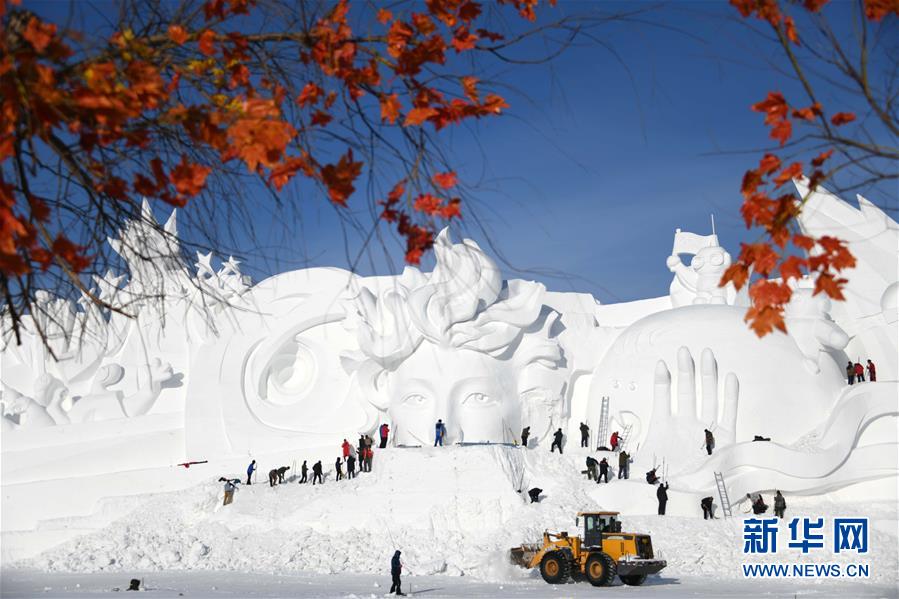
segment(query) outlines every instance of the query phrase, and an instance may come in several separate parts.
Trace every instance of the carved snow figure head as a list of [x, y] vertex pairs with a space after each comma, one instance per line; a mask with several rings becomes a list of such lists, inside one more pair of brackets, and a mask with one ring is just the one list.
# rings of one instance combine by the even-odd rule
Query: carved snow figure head
[[709, 247], [704, 247], [698, 250], [691, 260], [690, 266], [694, 271], [703, 276], [707, 276], [711, 275], [720, 277], [731, 264], [732, 260], [730, 254], [721, 246], [716, 245]]
[[[447, 426], [447, 442], [511, 441], [521, 426], [521, 394], [530, 393], [559, 402], [564, 377], [535, 377], [535, 368], [551, 372], [564, 364], [557, 338], [560, 327], [556, 325], [558, 314], [543, 306], [544, 285], [516, 280], [503, 282], [498, 268], [471, 239], [454, 245], [445, 229], [435, 241], [436, 268], [429, 275], [408, 267], [392, 288], [377, 295], [368, 289], [361, 290], [347, 318], [348, 326], [355, 329], [363, 358], [355, 362], [360, 388], [366, 399], [387, 414], [394, 424], [394, 436], [399, 444], [419, 445], [433, 441], [434, 423], [441, 418]], [[552, 388], [535, 389], [535, 380]]]

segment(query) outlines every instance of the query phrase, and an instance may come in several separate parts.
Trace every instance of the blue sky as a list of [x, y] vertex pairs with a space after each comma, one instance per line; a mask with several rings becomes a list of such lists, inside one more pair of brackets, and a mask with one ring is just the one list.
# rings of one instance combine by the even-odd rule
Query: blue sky
[[[591, 31], [601, 43], [585, 39], [549, 63], [536, 66], [488, 66], [507, 88], [499, 90], [512, 106], [504, 116], [444, 131], [443, 141], [460, 177], [474, 190], [474, 205], [468, 204], [461, 230], [495, 255], [503, 255], [505, 276], [542, 280], [550, 289], [589, 292], [605, 303], [666, 294], [671, 277], [665, 265], [676, 227], [702, 234], [710, 233], [710, 214], [714, 214], [720, 239], [735, 256], [740, 242], [756, 238], [758, 233], [746, 231], [739, 213], [741, 177], [772, 144], [761, 116], [748, 108], [771, 90], [779, 90], [802, 106], [808, 103], [796, 85], [770, 67], [784, 62], [777, 47], [752, 31], [727, 2], [595, 3], [560, 0], [558, 8], [540, 12], [544, 21], [563, 14], [654, 7], [637, 22], [612, 22]], [[246, 255], [245, 268], [257, 279], [297, 265], [348, 267], [363, 243], [356, 234], [342, 235], [333, 207], [312, 190], [301, 187], [285, 192], [286, 201], [301, 201], [302, 222], [285, 227], [279, 213], [255, 213], [253, 222], [215, 223], [233, 229], [237, 252]], [[388, 274], [402, 268], [402, 246], [394, 240], [365, 254], [355, 266], [361, 274]], [[844, 26], [838, 33], [849, 38], [849, 2], [834, 2], [827, 10], [832, 22]], [[834, 90], [822, 84], [822, 100], [830, 112], [854, 109]], [[896, 192], [894, 186], [868, 191], [869, 198], [896, 207]], [[252, 225], [265, 247], [258, 248], [242, 230]], [[59, 13], [67, 4], [39, 3], [42, 12]], [[366, 215], [365, 198], [356, 196], [349, 208]], [[537, 39], [518, 54], [531, 57], [541, 50]], [[186, 220], [205, 217], [194, 208]]]
[[[714, 214], [720, 239], [735, 256], [740, 242], [756, 238], [758, 233], [747, 231], [738, 212], [742, 199], [738, 191], [744, 171], [754, 165], [771, 141], [761, 116], [748, 108], [774, 88], [804, 100], [795, 84], [771, 71], [764, 58], [780, 59], [776, 49], [742, 24], [735, 10], [723, 2], [676, 2], [645, 15], [657, 25], [612, 23], [595, 31], [619, 56], [590, 41], [571, 49], [548, 65], [509, 68], [502, 76], [510, 91], [504, 94], [513, 106], [503, 118], [485, 120], [467, 131], [450, 131], [446, 137], [456, 169], [465, 181], [477, 184], [475, 211], [489, 236], [468, 219], [465, 224], [467, 235], [503, 254], [506, 277], [535, 278], [551, 289], [589, 292], [605, 303], [666, 294], [672, 276], [664, 265], [677, 227], [703, 234], [710, 233], [710, 214]], [[294, 247], [315, 265], [347, 266], [347, 255], [330, 208], [313, 205], [305, 214], [304, 234]], [[393, 261], [388, 265], [377, 250], [356, 265], [362, 274], [383, 273], [401, 266], [402, 252], [398, 244], [390, 246]], [[590, 4], [561, 1], [558, 10], [572, 12], [591, 8]], [[605, 11], [634, 5], [602, 4]], [[845, 6], [830, 7], [839, 20]], [[348, 243], [355, 252], [361, 241], [351, 237]]]

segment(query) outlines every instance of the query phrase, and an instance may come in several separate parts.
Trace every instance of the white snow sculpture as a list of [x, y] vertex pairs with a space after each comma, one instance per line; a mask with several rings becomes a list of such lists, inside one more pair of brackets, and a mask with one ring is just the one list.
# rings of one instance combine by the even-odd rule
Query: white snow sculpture
[[[720, 287], [719, 283], [723, 274], [732, 262], [730, 254], [720, 245], [717, 235], [702, 236], [677, 229], [672, 252], [665, 262], [675, 276], [670, 287], [670, 297], [674, 307], [692, 304], [721, 304], [734, 303], [728, 301], [728, 291], [726, 287]], [[683, 264], [679, 254], [693, 254], [689, 267]]]
[[527, 414], [541, 432], [558, 419], [558, 410], [552, 415], [565, 382], [552, 373], [564, 364], [554, 325], [559, 315], [542, 304], [543, 285], [516, 280], [503, 283], [499, 269], [471, 239], [453, 245], [446, 228], [435, 240], [436, 268], [428, 275], [409, 267], [393, 286], [378, 297], [367, 289], [361, 290], [349, 312], [347, 326], [355, 331], [362, 355], [348, 357], [364, 396], [377, 408], [387, 412], [394, 425], [394, 439], [400, 445], [420, 445], [433, 443], [434, 422], [441, 418], [447, 426], [447, 442], [509, 442], [517, 438], [522, 422], [522, 395], [526, 398]]
[[[849, 337], [844, 330], [830, 319], [831, 300], [823, 294], [813, 295], [814, 282], [808, 279], [803, 279], [796, 284], [790, 301], [785, 308], [785, 316], [788, 333], [796, 342], [805, 359], [803, 364], [813, 374], [820, 372], [820, 362], [822, 352], [843, 350], [849, 342]], [[839, 353], [839, 359], [842, 363], [844, 354]]]

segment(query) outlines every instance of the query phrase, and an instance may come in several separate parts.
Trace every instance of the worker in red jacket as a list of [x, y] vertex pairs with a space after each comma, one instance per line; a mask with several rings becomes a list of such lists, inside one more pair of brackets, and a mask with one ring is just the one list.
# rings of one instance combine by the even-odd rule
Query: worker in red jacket
[[388, 439], [389, 431], [389, 427], [387, 423], [383, 423], [380, 427], [380, 448], [386, 448]]
[[856, 362], [854, 368], [855, 373], [857, 382], [865, 382], [865, 375], [864, 377], [865, 369], [860, 363]]
[[611, 450], [613, 451], [617, 450], [617, 448], [619, 444], [619, 434], [616, 430], [611, 436], [610, 440]]
[[345, 460], [349, 457], [350, 453], [350, 445], [349, 443], [345, 438], [341, 446], [344, 460]]

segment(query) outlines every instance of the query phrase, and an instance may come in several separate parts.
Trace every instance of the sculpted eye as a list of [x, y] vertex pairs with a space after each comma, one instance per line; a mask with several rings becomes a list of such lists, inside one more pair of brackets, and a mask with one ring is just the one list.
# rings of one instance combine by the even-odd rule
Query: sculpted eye
[[408, 395], [402, 400], [402, 404], [409, 407], [422, 407], [427, 403], [427, 399], [421, 394], [414, 393]]
[[710, 263], [715, 266], [721, 266], [724, 262], [724, 257], [722, 253], [717, 253], [712, 255], [710, 259]]
[[691, 261], [691, 267], [696, 270], [697, 270], [703, 267], [705, 262], [704, 258], [695, 255]]
[[492, 405], [496, 403], [490, 396], [483, 393], [476, 392], [468, 395], [463, 402], [464, 405], [479, 407]]

